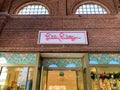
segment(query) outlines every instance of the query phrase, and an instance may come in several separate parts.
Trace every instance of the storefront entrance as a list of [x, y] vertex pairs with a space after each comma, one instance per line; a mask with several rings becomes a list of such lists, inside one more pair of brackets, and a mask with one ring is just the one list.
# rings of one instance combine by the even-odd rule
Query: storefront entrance
[[[85, 66], [84, 66], [85, 64], [83, 56], [84, 54], [82, 56], [79, 54], [77, 55], [80, 55], [76, 57], [72, 56], [74, 54], [69, 54], [69, 53], [65, 55], [65, 54], [60, 55], [59, 53], [59, 57], [54, 55], [54, 58], [50, 56], [48, 59], [48, 57], [43, 57], [42, 64], [43, 64], [42, 67], [41, 83], [40, 87], [41, 86], [40, 90], [85, 90], [84, 88], [86, 83], [83, 81], [87, 81], [83, 79], [86, 79], [86, 75], [85, 77], [86, 72], [84, 72]], [[44, 54], [42, 55], [44, 56]]]
[[72, 70], [68, 69], [70, 70], [47, 70], [49, 71], [44, 70], [43, 79], [43, 90], [84, 90], [83, 85], [83, 77], [82, 70], [74, 70], [70, 69]]
[[11, 88], [13, 90], [120, 90], [120, 68], [119, 70], [120, 64], [120, 54], [112, 53], [110, 54], [106, 53], [96, 53], [98, 54], [90, 53], [42, 53], [0, 53], [0, 90], [7, 90]]

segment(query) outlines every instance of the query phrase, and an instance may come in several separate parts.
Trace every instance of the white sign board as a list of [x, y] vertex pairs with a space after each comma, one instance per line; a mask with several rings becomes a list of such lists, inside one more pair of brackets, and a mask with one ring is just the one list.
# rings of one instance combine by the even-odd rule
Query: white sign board
[[86, 31], [39, 31], [38, 40], [38, 44], [88, 44], [87, 40], [87, 36]]

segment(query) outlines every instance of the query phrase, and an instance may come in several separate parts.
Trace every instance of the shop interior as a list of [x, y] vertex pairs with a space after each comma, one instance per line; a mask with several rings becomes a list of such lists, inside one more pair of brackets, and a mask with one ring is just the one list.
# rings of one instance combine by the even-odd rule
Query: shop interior
[[118, 66], [116, 65], [117, 66], [113, 65], [109, 65], [103, 66], [105, 65], [102, 66], [98, 65], [100, 66], [93, 67], [92, 66], [90, 70], [91, 72], [91, 78], [92, 86], [92, 90], [120, 90], [120, 69], [118, 64]]
[[1, 67], [0, 78], [0, 90], [32, 90], [32, 85], [34, 73], [34, 71], [32, 67], [12, 67], [6, 66], [8, 67]]

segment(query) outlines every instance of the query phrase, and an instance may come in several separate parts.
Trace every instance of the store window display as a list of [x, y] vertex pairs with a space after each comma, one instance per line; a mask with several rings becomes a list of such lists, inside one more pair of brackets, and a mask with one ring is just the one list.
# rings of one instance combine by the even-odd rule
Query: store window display
[[31, 90], [29, 88], [33, 87], [32, 86], [32, 82], [34, 74], [33, 68], [23, 67], [3, 67], [1, 72], [0, 79], [0, 90], [6, 90], [10, 88], [13, 90]]
[[0, 90], [33, 90], [35, 87], [35, 72], [36, 74], [35, 68], [37, 67], [36, 63], [36, 59], [37, 55], [36, 53], [7, 53], [1, 52], [0, 55]]
[[94, 90], [99, 90], [97, 89], [104, 90], [120, 90], [120, 68], [119, 70], [120, 64], [120, 54], [109, 54], [106, 53], [102, 54], [89, 54], [89, 58], [90, 70], [91, 74], [92, 88]]
[[[98, 90], [96, 89], [100, 88], [100, 90], [120, 90], [120, 69], [118, 68], [102, 68], [104, 67], [100, 68], [101, 67], [97, 68], [93, 68], [92, 66], [91, 70], [91, 74], [92, 86], [93, 90]], [[97, 71], [94, 70], [97, 69]]]

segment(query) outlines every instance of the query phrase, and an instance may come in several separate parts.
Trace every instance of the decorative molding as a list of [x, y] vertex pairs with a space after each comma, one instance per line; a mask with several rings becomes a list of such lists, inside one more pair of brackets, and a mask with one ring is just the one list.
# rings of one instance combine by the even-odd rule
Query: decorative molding
[[43, 66], [48, 68], [49, 67], [63, 68], [78, 68], [82, 67], [82, 63], [81, 59], [64, 59], [60, 58], [62, 59], [44, 59], [43, 62]]
[[32, 53], [28, 54], [24, 53], [26, 54], [19, 54], [13, 53], [15, 54], [11, 53], [0, 53], [0, 64], [35, 64], [36, 63], [36, 59], [37, 55]]
[[89, 63], [92, 64], [120, 64], [120, 54], [89, 54]]

